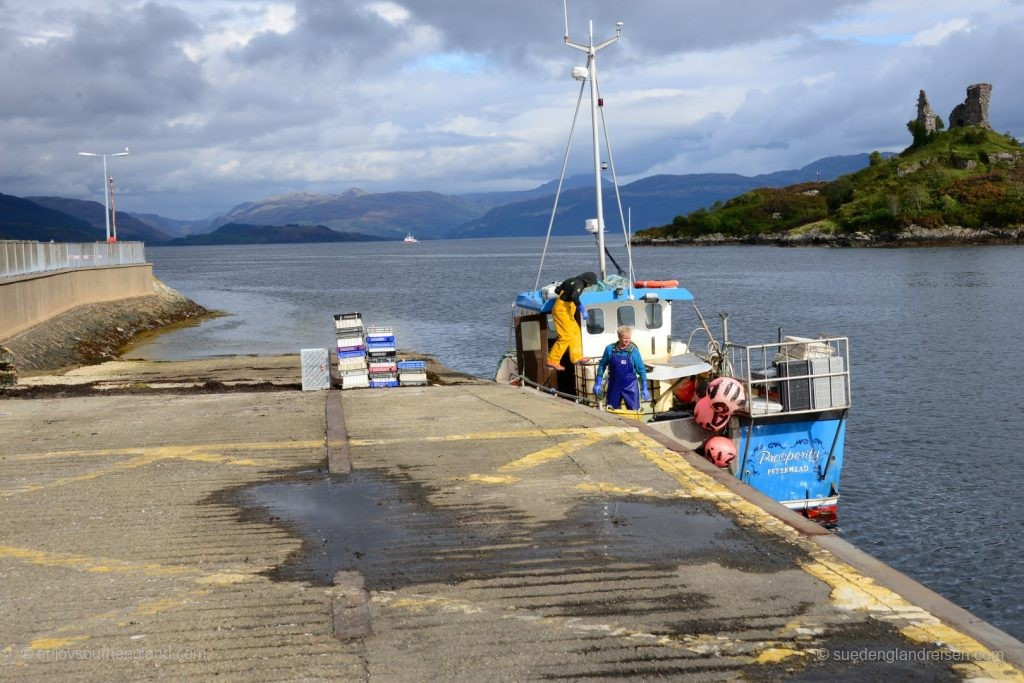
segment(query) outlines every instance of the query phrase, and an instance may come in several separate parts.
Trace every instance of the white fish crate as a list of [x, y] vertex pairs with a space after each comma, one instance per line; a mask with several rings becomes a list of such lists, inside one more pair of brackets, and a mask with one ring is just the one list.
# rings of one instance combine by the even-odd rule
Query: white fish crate
[[353, 374], [343, 374], [341, 378], [341, 383], [342, 389], [369, 388], [370, 384], [369, 378], [366, 373], [355, 373]]
[[338, 314], [334, 315], [335, 326], [336, 330], [347, 330], [355, 328], [361, 331], [363, 328], [363, 323], [360, 313], [347, 313], [345, 314]]
[[423, 386], [428, 384], [427, 374], [423, 372], [399, 372], [399, 379], [401, 386]]
[[357, 356], [353, 357], [338, 357], [337, 368], [339, 372], [352, 371], [366, 371], [367, 367], [365, 356]]

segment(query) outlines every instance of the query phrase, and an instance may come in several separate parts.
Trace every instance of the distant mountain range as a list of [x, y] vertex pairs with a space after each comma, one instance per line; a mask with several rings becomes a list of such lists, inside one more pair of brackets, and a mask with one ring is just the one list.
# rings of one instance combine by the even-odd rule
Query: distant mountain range
[[[410, 232], [420, 239], [511, 236], [543, 236], [547, 231], [557, 180], [526, 191], [478, 193], [454, 196], [430, 192], [402, 192], [368, 193], [354, 188], [340, 194], [323, 195], [300, 193], [239, 204], [222, 216], [203, 221], [182, 221], [151, 214], [117, 212], [118, 237], [123, 240], [141, 240], [151, 244], [207, 244], [333, 241], [400, 238]], [[657, 175], [639, 180], [619, 188], [624, 208], [630, 209], [634, 231], [671, 222], [675, 217], [760, 187], [777, 187], [814, 180], [828, 181], [868, 166], [869, 154], [823, 158], [802, 168], [749, 177], [736, 174]], [[103, 206], [96, 202], [54, 197], [18, 198], [0, 194], [0, 209], [9, 208], [0, 219], [0, 238], [75, 241], [101, 240], [105, 237]], [[594, 217], [593, 176], [586, 174], [565, 179], [554, 229], [555, 234], [582, 234], [585, 219]], [[614, 189], [608, 182], [605, 194], [606, 229], [611, 232], [619, 228]], [[192, 239], [232, 224], [236, 226], [205, 242]], [[252, 230], [259, 225], [275, 230]], [[305, 232], [299, 227], [316, 228]]]
[[383, 238], [400, 238], [409, 232], [426, 237], [444, 237], [465, 222], [482, 214], [488, 207], [473, 201], [431, 192], [392, 192], [371, 194], [354, 189], [339, 195], [292, 194], [237, 206], [224, 216], [214, 219], [211, 226], [216, 227], [230, 222], [269, 225], [298, 224], [326, 226], [334, 230], [370, 234]]
[[166, 246], [246, 244], [318, 243], [332, 242], [376, 241], [382, 238], [358, 233], [338, 232], [321, 225], [313, 226], [290, 225], [284, 226], [272, 226], [231, 223], [221, 226], [212, 232], [173, 239]]
[[[94, 239], [105, 239], [106, 233], [105, 209], [103, 205], [94, 201], [45, 196], [30, 196], [25, 199], [50, 209], [56, 210], [86, 222], [94, 228]], [[125, 241], [165, 242], [171, 239], [171, 235], [125, 212], [116, 211], [116, 234], [119, 239]]]
[[[751, 177], [733, 174], [656, 175], [620, 187], [623, 206], [624, 220], [631, 221], [634, 231], [671, 222], [675, 217], [728, 199], [759, 187], [780, 187], [801, 182], [817, 180], [827, 181], [866, 167], [869, 162], [869, 154], [824, 158], [800, 169], [780, 171]], [[546, 234], [553, 200], [552, 195], [505, 204], [495, 207], [482, 216], [460, 226], [451, 237], [536, 236]], [[552, 234], [583, 234], [585, 220], [595, 217], [593, 180], [589, 187], [562, 191]], [[606, 232], [622, 230], [614, 193], [604, 192]]]
[[0, 194], [0, 238], [12, 240], [66, 241], [79, 242], [106, 238], [103, 234], [98, 235], [89, 223], [60, 211], [48, 208], [29, 200], [9, 195]]

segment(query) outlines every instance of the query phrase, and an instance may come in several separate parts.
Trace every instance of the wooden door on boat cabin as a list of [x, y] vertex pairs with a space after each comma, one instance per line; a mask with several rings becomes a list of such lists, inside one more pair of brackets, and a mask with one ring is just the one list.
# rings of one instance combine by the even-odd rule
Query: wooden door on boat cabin
[[546, 361], [549, 351], [548, 314], [534, 314], [515, 317], [514, 322], [516, 341], [516, 359], [520, 374], [531, 381], [544, 386], [549, 386], [550, 376], [554, 374], [548, 372]]

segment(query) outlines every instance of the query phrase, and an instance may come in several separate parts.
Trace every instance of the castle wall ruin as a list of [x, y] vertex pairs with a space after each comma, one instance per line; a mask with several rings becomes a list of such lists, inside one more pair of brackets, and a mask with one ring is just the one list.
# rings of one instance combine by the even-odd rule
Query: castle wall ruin
[[988, 112], [992, 86], [986, 82], [967, 86], [967, 97], [965, 101], [954, 108], [949, 117], [949, 129], [969, 126], [980, 126], [991, 129], [988, 117]]

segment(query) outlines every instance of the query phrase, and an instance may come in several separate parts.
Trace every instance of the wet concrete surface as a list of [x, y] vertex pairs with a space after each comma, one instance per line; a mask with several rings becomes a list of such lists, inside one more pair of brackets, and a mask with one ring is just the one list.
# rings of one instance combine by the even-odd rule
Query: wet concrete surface
[[[0, 546], [0, 597], [6, 609], [0, 635], [0, 677], [92, 680], [215, 677], [224, 680], [521, 680], [528, 679], [843, 680], [984, 678], [1021, 681], [1020, 669], [994, 659], [995, 651], [969, 634], [982, 632], [1017, 662], [1019, 644], [978, 621], [943, 622], [928, 609], [949, 610], [937, 597], [915, 604], [886, 586], [914, 595], [914, 584], [861, 557], [871, 576], [843, 561], [840, 539], [810, 533], [742, 497], [705, 462], [668, 450], [629, 423], [538, 394], [453, 378], [454, 385], [325, 394], [292, 390], [108, 394], [11, 400], [0, 405], [0, 514], [5, 539]], [[292, 383], [294, 360], [222, 362], [110, 366], [72, 379], [126, 386], [192, 379], [226, 384]], [[204, 650], [202, 662], [32, 661], [17, 657], [19, 652], [57, 652], [73, 646], [130, 648], [139, 643]], [[343, 439], [352, 470], [348, 477], [325, 474], [330, 439]], [[337, 636], [339, 607], [366, 609], [366, 632]], [[345, 430], [329, 428], [344, 413]]]
[[652, 568], [673, 568], [682, 563], [716, 562], [723, 566], [757, 572], [771, 572], [792, 567], [797, 554], [793, 548], [761, 536], [742, 532], [707, 501], [689, 500], [647, 502], [615, 499], [580, 503], [562, 520], [532, 524], [517, 510], [494, 505], [462, 507], [458, 512], [430, 505], [418, 484], [374, 470], [358, 470], [347, 476], [258, 485], [233, 495], [246, 518], [270, 521], [294, 530], [305, 539], [304, 551], [270, 573], [273, 578], [329, 584], [337, 571], [360, 571], [372, 590], [394, 590], [419, 583], [447, 583], [498, 577], [516, 565], [543, 565], [554, 571], [621, 560], [644, 564]]
[[[745, 655], [748, 647], [764, 647], [765, 631], [782, 622], [817, 622], [821, 605], [812, 599], [794, 600], [762, 585], [755, 594], [707, 579], [717, 573], [770, 582], [793, 571], [804, 556], [798, 548], [777, 538], [740, 527], [707, 499], [652, 500], [629, 496], [584, 501], [570, 508], [563, 519], [535, 522], [511, 505], [471, 504], [451, 508], [430, 503], [439, 492], [403, 474], [380, 469], [358, 469], [343, 477], [330, 477], [314, 471], [233, 491], [221, 501], [236, 504], [247, 522], [277, 524], [303, 537], [303, 548], [264, 574], [275, 581], [330, 585], [337, 572], [359, 572], [372, 594], [434, 595], [438, 586], [480, 592], [484, 586], [498, 586], [506, 609], [527, 610], [546, 620], [641, 621], [662, 646], [635, 646], [625, 657], [617, 645], [614, 665], [603, 668], [594, 664], [547, 670], [537, 678], [556, 680], [683, 677], [689, 679], [743, 678], [748, 680], [863, 681], [895, 676], [900, 680], [944, 681], [961, 679], [932, 649], [908, 642], [893, 625], [872, 621], [836, 622], [800, 639], [803, 656], [775, 664], [762, 664]], [[688, 647], [714, 633], [714, 662], [702, 667], [693, 652], [681, 659], [675, 649]], [[724, 594], [734, 591], [754, 608], [723, 615]], [[578, 651], [599, 661], [608, 655], [608, 642], [589, 642]], [[654, 594], [643, 597], [621, 587], [624, 571]], [[697, 582], [683, 578], [695, 573], [705, 577]]]

